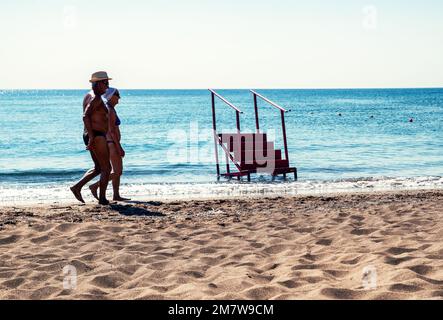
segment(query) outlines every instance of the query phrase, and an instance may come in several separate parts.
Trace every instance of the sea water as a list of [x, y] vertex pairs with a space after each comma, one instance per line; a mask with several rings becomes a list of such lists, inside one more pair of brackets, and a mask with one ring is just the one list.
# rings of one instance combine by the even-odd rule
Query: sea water
[[[217, 180], [212, 129], [211, 96], [208, 90], [121, 90], [122, 99], [116, 109], [121, 120], [122, 144], [126, 152], [121, 190], [123, 195], [139, 199], [207, 198], [233, 196], [314, 194], [331, 192], [406, 189], [443, 188], [443, 89], [354, 89], [350, 90], [257, 90], [262, 94], [289, 111], [285, 115], [290, 165], [298, 168], [300, 180], [274, 181], [266, 174], [253, 175], [251, 182]], [[4, 204], [27, 202], [54, 202], [72, 200], [69, 189], [93, 164], [83, 142], [82, 102], [86, 90], [0, 90], [0, 202]], [[217, 91], [243, 111], [241, 118], [241, 132], [255, 132], [255, 124], [253, 100], [249, 90], [222, 90]], [[259, 99], [260, 128], [279, 149], [283, 148], [280, 111]], [[232, 132], [236, 130], [235, 112], [216, 98], [217, 129], [221, 132]], [[92, 199], [86, 187], [83, 192], [87, 201]], [[224, 157], [220, 148], [222, 165], [224, 171]]]

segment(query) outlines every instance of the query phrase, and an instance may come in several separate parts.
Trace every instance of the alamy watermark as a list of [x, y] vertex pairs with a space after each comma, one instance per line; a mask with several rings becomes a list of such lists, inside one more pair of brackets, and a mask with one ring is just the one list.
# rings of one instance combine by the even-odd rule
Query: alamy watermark
[[372, 5], [368, 5], [362, 8], [363, 16], [362, 25], [365, 30], [376, 30], [378, 26], [378, 11], [376, 6]]
[[77, 287], [77, 270], [75, 266], [71, 265], [66, 265], [63, 269], [63, 288], [66, 290], [75, 290]]
[[377, 271], [375, 267], [371, 265], [365, 267], [362, 272], [362, 285], [365, 290], [376, 290], [377, 288]]
[[[209, 164], [214, 163], [215, 152], [214, 148], [217, 148], [219, 161], [221, 165], [227, 162], [232, 165], [232, 161], [225, 151], [230, 151], [235, 161], [250, 164], [256, 163], [260, 165], [262, 170], [266, 172], [273, 169], [275, 157], [275, 153], [263, 154], [265, 150], [275, 150], [263, 145], [263, 141], [252, 139], [252, 134], [237, 134], [237, 129], [225, 130], [222, 132], [229, 132], [233, 134], [221, 133], [223, 137], [213, 136], [221, 132], [214, 132], [212, 128], [199, 129], [199, 123], [195, 121], [189, 123], [189, 130], [185, 129], [175, 129], [168, 131], [165, 143], [169, 144], [166, 154], [166, 160], [170, 163]], [[275, 141], [275, 129], [271, 129], [266, 131], [266, 137], [267, 141]], [[242, 142], [236, 139], [244, 139]], [[243, 149], [242, 153], [239, 149]]]
[[77, 7], [72, 5], [68, 5], [70, 6], [65, 6], [63, 9], [63, 25], [66, 30], [75, 30], [78, 26], [78, 14]]

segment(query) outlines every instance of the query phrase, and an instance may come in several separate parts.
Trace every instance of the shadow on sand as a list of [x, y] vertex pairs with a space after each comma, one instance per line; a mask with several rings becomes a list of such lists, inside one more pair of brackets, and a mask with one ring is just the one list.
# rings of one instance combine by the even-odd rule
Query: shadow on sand
[[125, 216], [130, 216], [151, 217], [165, 217], [166, 215], [162, 213], [154, 211], [151, 211], [145, 208], [138, 207], [130, 205], [112, 204], [110, 206], [112, 210], [114, 210]]
[[129, 201], [125, 201], [125, 203], [130, 204], [132, 204], [147, 205], [152, 206], [159, 206], [163, 204], [162, 202], [156, 201], [139, 201], [131, 200]]

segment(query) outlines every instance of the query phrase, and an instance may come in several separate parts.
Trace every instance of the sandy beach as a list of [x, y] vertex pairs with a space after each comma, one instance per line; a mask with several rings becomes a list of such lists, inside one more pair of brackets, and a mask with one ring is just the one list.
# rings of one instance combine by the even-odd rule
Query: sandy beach
[[[362, 299], [443, 299], [443, 190], [291, 197], [168, 202], [143, 202], [113, 205], [109, 207], [88, 204], [0, 207], [0, 299]], [[76, 286], [66, 287], [66, 265], [77, 273]]]

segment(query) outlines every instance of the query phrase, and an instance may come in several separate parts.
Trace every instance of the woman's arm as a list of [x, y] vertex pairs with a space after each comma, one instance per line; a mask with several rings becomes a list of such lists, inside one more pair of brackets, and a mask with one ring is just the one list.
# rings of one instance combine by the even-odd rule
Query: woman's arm
[[124, 151], [120, 143], [117, 130], [119, 130], [118, 129], [115, 123], [116, 123], [116, 112], [114, 108], [110, 106], [109, 111], [109, 132], [112, 139], [117, 148], [118, 151], [123, 158], [124, 154]]

